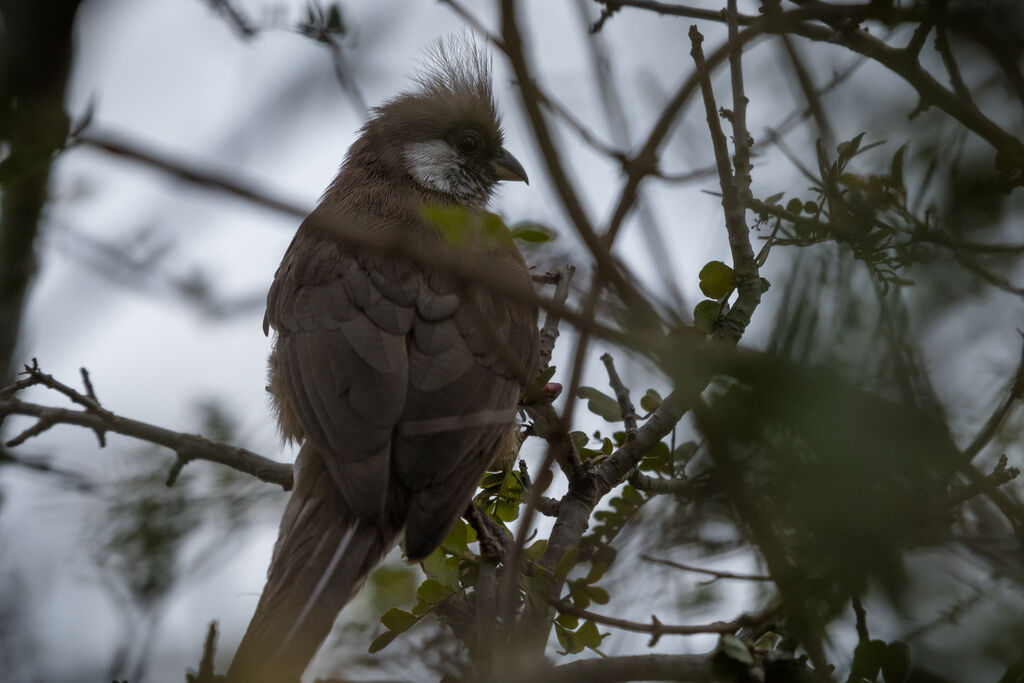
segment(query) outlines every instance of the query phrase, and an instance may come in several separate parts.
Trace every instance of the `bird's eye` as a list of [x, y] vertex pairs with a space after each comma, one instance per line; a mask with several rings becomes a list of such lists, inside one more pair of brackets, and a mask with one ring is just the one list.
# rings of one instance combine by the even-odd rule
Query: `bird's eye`
[[467, 155], [472, 155], [479, 151], [482, 145], [481, 141], [478, 135], [471, 133], [466, 133], [459, 136], [456, 142], [456, 144], [460, 152]]

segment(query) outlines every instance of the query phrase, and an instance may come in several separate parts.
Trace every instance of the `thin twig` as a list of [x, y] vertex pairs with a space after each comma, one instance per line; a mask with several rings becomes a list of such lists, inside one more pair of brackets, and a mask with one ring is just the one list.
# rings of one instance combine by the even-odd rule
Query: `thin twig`
[[1021, 354], [1017, 369], [1006, 390], [1006, 395], [999, 405], [976, 436], [963, 452], [963, 456], [969, 463], [977, 456], [992, 439], [1016, 402], [1024, 398], [1024, 347], [1022, 347]]
[[949, 44], [945, 27], [941, 25], [936, 27], [935, 47], [942, 59], [943, 63], [947, 70], [954, 93], [972, 106], [976, 106], [963, 78], [958, 64]]
[[993, 472], [950, 492], [944, 503], [945, 507], [953, 508], [980, 495], [996, 490], [1020, 475], [1020, 469], [1007, 467], [1008, 460], [1006, 455], [1002, 454], [999, 458]]
[[642, 560], [652, 563], [686, 571], [705, 574], [721, 579], [752, 581], [761, 582], [769, 582], [773, 581], [772, 577], [764, 575], [752, 574], [746, 574], [701, 568], [643, 554], [640, 556]]

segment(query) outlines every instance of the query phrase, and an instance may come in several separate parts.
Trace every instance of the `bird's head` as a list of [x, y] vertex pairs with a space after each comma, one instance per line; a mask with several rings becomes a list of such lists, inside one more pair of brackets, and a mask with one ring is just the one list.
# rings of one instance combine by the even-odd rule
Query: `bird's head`
[[371, 140], [381, 154], [380, 158], [398, 171], [405, 174], [420, 188], [465, 206], [483, 208], [490, 198], [498, 180], [515, 180], [528, 182], [527, 174], [516, 158], [504, 148], [500, 119], [493, 99], [488, 56], [482, 48], [466, 38], [458, 37], [437, 42], [430, 51], [427, 67], [416, 78], [417, 87], [390, 100], [374, 110], [374, 115], [365, 127], [363, 138]]

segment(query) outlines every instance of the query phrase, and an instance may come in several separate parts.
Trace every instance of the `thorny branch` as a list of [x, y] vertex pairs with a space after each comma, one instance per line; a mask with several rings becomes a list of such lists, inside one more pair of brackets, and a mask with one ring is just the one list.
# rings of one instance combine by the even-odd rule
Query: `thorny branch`
[[772, 605], [758, 613], [742, 615], [728, 622], [717, 621], [705, 624], [685, 625], [676, 625], [664, 624], [653, 614], [649, 624], [612, 617], [576, 607], [572, 603], [565, 600], [551, 600], [550, 603], [559, 611], [602, 624], [635, 632], [646, 633], [653, 635], [648, 647], [654, 647], [662, 635], [696, 635], [713, 633], [722, 634], [731, 634], [743, 628], [762, 624], [768, 619], [778, 613], [778, 605]]

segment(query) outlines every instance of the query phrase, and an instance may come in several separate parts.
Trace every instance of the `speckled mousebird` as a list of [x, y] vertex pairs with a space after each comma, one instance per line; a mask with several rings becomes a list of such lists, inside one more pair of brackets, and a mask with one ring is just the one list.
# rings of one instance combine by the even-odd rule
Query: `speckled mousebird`
[[[527, 265], [510, 240], [474, 239], [455, 248], [424, 215], [428, 207], [447, 207], [481, 216], [499, 180], [528, 181], [522, 166], [506, 149], [492, 93], [488, 59], [483, 49], [464, 37], [436, 42], [414, 88], [376, 107], [318, 206], [299, 228], [278, 269], [268, 295], [264, 331], [277, 334], [270, 358], [270, 390], [284, 437], [303, 443], [296, 462], [294, 489], [282, 519], [264, 591], [228, 673], [230, 683], [288, 683], [298, 680], [345, 604], [354, 596], [377, 563], [400, 540], [410, 561], [421, 560], [437, 547], [466, 508], [484, 471], [514, 433], [515, 411], [525, 384], [536, 375], [538, 351], [537, 312], [527, 297], [508, 296], [511, 291], [532, 292]], [[417, 253], [453, 257], [461, 267], [459, 278], [438, 259], [415, 259]]]

